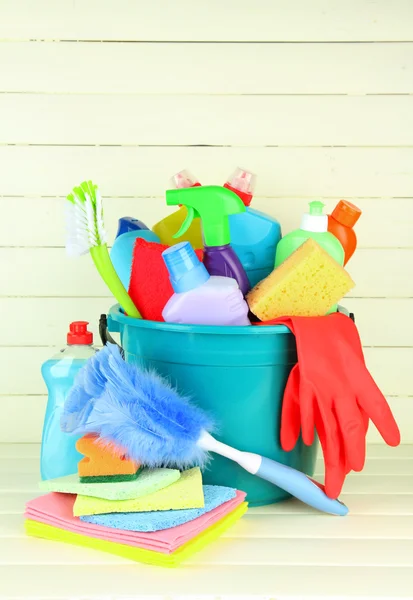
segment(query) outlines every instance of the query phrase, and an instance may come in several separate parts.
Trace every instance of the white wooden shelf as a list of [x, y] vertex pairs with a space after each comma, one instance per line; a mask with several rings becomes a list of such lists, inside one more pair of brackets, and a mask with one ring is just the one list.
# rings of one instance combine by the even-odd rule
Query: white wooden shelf
[[[48, 541], [26, 538], [23, 526], [24, 503], [37, 494], [39, 445], [33, 444], [1, 444], [0, 452], [0, 597], [9, 599], [112, 600], [139, 598], [209, 597], [213, 598], [258, 596], [269, 599], [325, 597], [334, 598], [413, 598], [413, 444], [393, 449], [380, 445], [369, 445], [367, 463], [363, 473], [349, 475], [341, 499], [348, 504], [351, 514], [344, 519], [318, 514], [296, 500], [249, 510], [246, 516], [223, 537], [176, 570], [149, 567], [96, 551]], [[320, 459], [317, 466], [318, 476], [322, 478], [323, 466]]]

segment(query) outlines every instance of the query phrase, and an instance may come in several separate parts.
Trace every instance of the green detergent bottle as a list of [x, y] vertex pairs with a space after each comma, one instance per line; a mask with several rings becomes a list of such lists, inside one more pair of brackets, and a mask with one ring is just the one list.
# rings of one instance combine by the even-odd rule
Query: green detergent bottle
[[341, 244], [335, 236], [328, 231], [328, 216], [323, 213], [324, 204], [320, 201], [313, 201], [309, 203], [310, 211], [303, 215], [300, 229], [292, 231], [281, 239], [277, 246], [275, 262], [275, 267], [277, 267], [306, 241], [310, 238], [314, 239], [317, 243], [327, 251], [340, 265], [344, 265], [344, 250]]
[[[328, 231], [328, 216], [323, 213], [324, 204], [320, 201], [313, 201], [309, 203], [310, 211], [303, 215], [300, 229], [294, 230], [281, 239], [277, 246], [275, 262], [275, 269], [306, 241], [310, 238], [314, 239], [326, 252], [342, 266], [344, 265], [345, 252], [343, 247], [339, 241], [333, 234]], [[329, 312], [336, 312], [337, 304]]]

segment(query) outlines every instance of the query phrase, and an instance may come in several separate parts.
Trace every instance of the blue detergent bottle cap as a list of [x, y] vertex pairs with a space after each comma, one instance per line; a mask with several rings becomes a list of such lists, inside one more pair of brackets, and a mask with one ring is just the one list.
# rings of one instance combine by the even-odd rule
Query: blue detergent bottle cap
[[202, 285], [209, 280], [210, 276], [206, 268], [199, 260], [194, 250], [189, 242], [183, 242], [170, 247], [161, 254], [169, 272], [170, 280], [175, 293], [181, 293], [189, 291]]
[[131, 231], [142, 230], [148, 230], [149, 228], [143, 222], [138, 219], [131, 217], [126, 216], [119, 219], [118, 222], [118, 228], [116, 238], [123, 234]]

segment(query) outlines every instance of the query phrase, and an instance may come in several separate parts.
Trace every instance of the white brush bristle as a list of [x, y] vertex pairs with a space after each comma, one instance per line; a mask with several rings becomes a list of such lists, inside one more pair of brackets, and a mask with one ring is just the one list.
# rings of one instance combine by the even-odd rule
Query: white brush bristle
[[104, 227], [103, 214], [103, 207], [100, 193], [96, 189], [96, 203], [94, 204], [89, 194], [85, 193], [85, 201], [81, 200], [76, 194], [73, 194], [74, 202], [68, 201], [66, 204], [66, 228], [67, 232], [66, 247], [67, 254], [70, 256], [79, 256], [88, 253], [91, 248], [105, 244], [107, 241], [107, 235]]

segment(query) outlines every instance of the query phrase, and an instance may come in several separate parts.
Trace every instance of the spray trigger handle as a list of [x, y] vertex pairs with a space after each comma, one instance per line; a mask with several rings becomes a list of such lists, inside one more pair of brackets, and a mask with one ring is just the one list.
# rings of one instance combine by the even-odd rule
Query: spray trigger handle
[[173, 238], [178, 238], [182, 236], [189, 228], [194, 218], [195, 218], [200, 216], [198, 212], [192, 207], [187, 207], [187, 211], [188, 213], [181, 227], [178, 232], [173, 235]]

